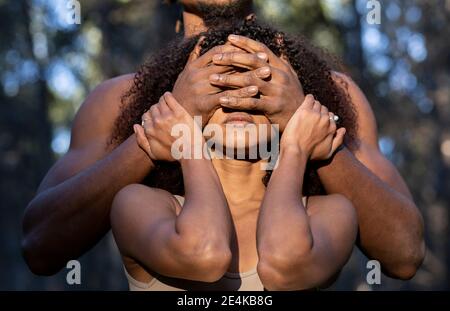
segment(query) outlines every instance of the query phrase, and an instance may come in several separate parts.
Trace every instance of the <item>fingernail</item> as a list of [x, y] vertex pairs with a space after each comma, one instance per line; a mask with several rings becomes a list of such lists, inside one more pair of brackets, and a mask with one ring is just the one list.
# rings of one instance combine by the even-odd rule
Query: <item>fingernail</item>
[[222, 60], [223, 56], [223, 54], [216, 54], [215, 56], [214, 54], [213, 61], [218, 61]]
[[229, 101], [228, 97], [221, 97], [219, 100], [221, 104], [225, 104], [229, 103]]
[[267, 59], [267, 54], [262, 52], [258, 52], [257, 55], [257, 57], [264, 60]]
[[238, 41], [238, 36], [234, 35], [229, 35], [229, 37], [228, 37], [230, 41]]
[[258, 87], [256, 86], [250, 86], [249, 88], [248, 86], [248, 91], [251, 93], [256, 93], [258, 91]]
[[219, 81], [220, 77], [218, 74], [213, 74], [210, 76], [210, 80], [213, 81]]
[[261, 75], [264, 76], [269, 74], [270, 72], [270, 68], [268, 67], [264, 67], [258, 70], [260, 71], [258, 72], [260, 76]]
[[133, 126], [134, 133], [137, 133], [137, 125], [136, 124], [134, 125]]

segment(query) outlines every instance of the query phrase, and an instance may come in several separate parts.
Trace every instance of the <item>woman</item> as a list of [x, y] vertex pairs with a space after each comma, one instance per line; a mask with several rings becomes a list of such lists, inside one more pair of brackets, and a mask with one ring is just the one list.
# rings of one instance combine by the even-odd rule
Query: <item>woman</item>
[[[301, 41], [279, 40], [280, 32], [258, 25], [253, 21], [247, 21], [237, 26], [207, 32], [201, 46], [203, 54], [216, 45], [224, 44], [228, 34], [233, 33], [248, 36], [264, 43], [279, 56], [284, 55], [289, 61], [308, 95], [285, 127], [281, 138], [278, 164], [270, 176], [260, 166], [269, 159], [213, 158], [222, 150], [236, 146], [240, 136], [234, 133], [253, 126], [257, 133], [257, 140], [243, 139], [246, 156], [252, 148], [274, 138], [261, 130], [261, 125], [271, 125], [266, 116], [255, 112], [249, 113], [218, 108], [212, 115], [207, 124], [221, 126], [223, 135], [216, 136], [211, 158], [192, 159], [193, 153], [175, 161], [171, 148], [177, 138], [170, 135], [174, 126], [183, 124], [193, 133], [201, 127], [170, 93], [162, 93], [173, 88], [191, 50], [198, 37], [165, 51], [164, 66], [151, 60], [138, 72], [134, 87], [125, 98], [130, 100], [118, 120], [112, 141], [120, 141], [127, 137], [132, 123], [138, 123], [139, 111], [148, 110], [149, 103], [156, 102], [152, 96], [162, 96], [142, 117], [142, 126], [135, 124], [134, 129], [139, 145], [153, 161], [161, 161], [159, 168], [146, 185], [130, 185], [116, 194], [111, 213], [111, 222], [114, 235], [123, 257], [126, 273], [132, 290], [295, 290], [315, 288], [327, 285], [347, 261], [356, 238], [357, 222], [354, 208], [347, 199], [339, 195], [308, 195], [315, 192], [311, 184], [303, 184], [313, 179], [305, 175], [309, 163], [328, 159], [343, 142], [345, 128], [337, 129], [331, 110], [344, 117], [343, 124], [352, 124], [352, 111], [345, 96], [330, 77], [330, 71], [324, 62]], [[320, 104], [315, 97], [327, 103], [328, 108]], [[157, 66], [166, 70], [158, 75]], [[355, 129], [349, 126], [350, 139]], [[184, 146], [188, 150], [194, 150], [195, 146]]]

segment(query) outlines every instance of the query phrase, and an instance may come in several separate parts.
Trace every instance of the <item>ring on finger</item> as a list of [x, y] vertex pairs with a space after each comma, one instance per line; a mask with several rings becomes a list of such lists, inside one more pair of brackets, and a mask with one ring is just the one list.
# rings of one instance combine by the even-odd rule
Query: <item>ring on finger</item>
[[149, 120], [147, 119], [142, 119], [142, 122], [141, 123], [142, 127], [145, 127], [145, 122]]
[[339, 117], [336, 115], [331, 116], [329, 117], [330, 121], [334, 121], [335, 122], [339, 121]]

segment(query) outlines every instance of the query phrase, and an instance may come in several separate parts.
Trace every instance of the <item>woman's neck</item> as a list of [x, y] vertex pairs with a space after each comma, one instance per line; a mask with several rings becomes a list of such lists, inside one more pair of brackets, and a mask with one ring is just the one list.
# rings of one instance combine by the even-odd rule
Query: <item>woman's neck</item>
[[267, 172], [261, 169], [262, 160], [253, 162], [249, 161], [230, 159], [214, 159], [213, 157], [212, 162], [220, 180], [231, 210], [234, 207], [240, 207], [243, 205], [251, 207], [251, 202], [257, 202], [257, 207], [262, 200], [265, 192], [265, 186], [263, 183], [263, 179]]

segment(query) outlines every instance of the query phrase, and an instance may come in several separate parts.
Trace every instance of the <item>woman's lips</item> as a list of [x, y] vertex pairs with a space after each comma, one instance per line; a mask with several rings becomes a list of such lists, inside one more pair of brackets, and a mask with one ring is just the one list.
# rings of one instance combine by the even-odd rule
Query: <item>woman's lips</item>
[[234, 112], [229, 114], [228, 114], [225, 120], [224, 124], [244, 125], [247, 124], [254, 124], [254, 122], [252, 116], [247, 113], [241, 112]]

